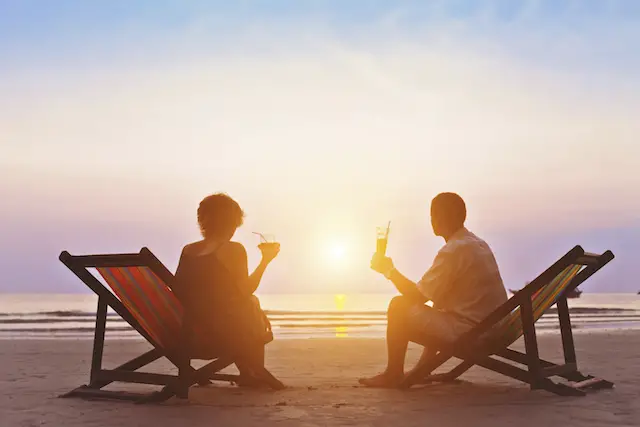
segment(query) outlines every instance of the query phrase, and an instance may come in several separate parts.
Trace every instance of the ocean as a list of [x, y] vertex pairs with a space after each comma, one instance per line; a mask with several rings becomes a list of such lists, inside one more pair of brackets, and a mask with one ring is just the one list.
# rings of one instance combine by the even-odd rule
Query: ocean
[[[272, 323], [275, 336], [280, 339], [336, 337], [385, 337], [385, 311], [392, 294], [367, 294], [307, 295], [266, 294], [259, 296], [261, 303]], [[0, 339], [92, 339], [93, 335], [97, 297], [86, 294], [0, 294]], [[640, 295], [630, 294], [583, 294], [580, 298], [569, 300], [573, 329], [580, 330], [640, 329]], [[107, 338], [140, 339], [137, 333], [115, 313], [109, 311], [107, 326]], [[541, 333], [558, 333], [557, 315], [552, 311], [541, 318], [537, 324], [537, 331]]]

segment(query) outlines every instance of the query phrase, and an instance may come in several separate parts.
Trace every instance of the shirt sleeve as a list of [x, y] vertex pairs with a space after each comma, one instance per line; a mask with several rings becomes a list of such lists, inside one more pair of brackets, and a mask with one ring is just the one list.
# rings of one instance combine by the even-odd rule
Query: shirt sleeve
[[447, 248], [442, 248], [436, 256], [432, 265], [417, 284], [419, 291], [427, 298], [432, 301], [437, 305], [441, 300], [443, 296], [451, 285], [453, 269], [452, 267], [453, 259], [453, 253]]

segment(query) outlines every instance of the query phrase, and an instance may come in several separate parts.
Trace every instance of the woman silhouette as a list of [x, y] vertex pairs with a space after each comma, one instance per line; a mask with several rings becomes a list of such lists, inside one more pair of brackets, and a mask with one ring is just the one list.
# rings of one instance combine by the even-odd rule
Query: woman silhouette
[[240, 384], [254, 386], [265, 384], [275, 388], [283, 388], [283, 384], [268, 373], [264, 367], [264, 345], [273, 339], [269, 322], [260, 307], [258, 299], [253, 294], [258, 287], [266, 267], [279, 254], [279, 244], [261, 244], [262, 259], [253, 273], [248, 274], [247, 255], [243, 245], [231, 240], [238, 227], [242, 225], [244, 214], [237, 202], [227, 195], [218, 193], [208, 196], [202, 200], [197, 211], [197, 219], [203, 239], [187, 245], [183, 248], [176, 274], [173, 290], [185, 309], [183, 332], [190, 353], [206, 358], [224, 355], [232, 356], [240, 372]]

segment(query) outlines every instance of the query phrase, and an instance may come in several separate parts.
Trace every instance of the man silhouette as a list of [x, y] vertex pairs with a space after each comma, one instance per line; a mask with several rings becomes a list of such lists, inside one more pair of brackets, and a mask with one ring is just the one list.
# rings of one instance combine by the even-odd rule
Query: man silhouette
[[[400, 273], [395, 267], [391, 258], [375, 253], [371, 262], [371, 268], [382, 274], [393, 283], [401, 294], [391, 300], [387, 313], [387, 340], [388, 360], [386, 369], [382, 373], [370, 378], [360, 379], [360, 383], [372, 387], [397, 387], [404, 378], [404, 361], [409, 341], [419, 341], [419, 336], [432, 335], [451, 341], [470, 329], [508, 299], [494, 255], [486, 243], [465, 228], [466, 206], [462, 198], [454, 193], [440, 193], [431, 202], [431, 222], [434, 234], [443, 237], [446, 243], [439, 251], [432, 265], [419, 282], [415, 283]], [[427, 357], [429, 350], [425, 348], [421, 361]], [[433, 307], [424, 304], [429, 300], [433, 302]]]

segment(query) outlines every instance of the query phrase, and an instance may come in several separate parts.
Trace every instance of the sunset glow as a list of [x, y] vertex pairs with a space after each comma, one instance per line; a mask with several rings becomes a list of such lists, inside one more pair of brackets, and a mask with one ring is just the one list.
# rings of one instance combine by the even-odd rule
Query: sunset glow
[[337, 263], [347, 262], [348, 260], [347, 246], [341, 242], [336, 242], [331, 245], [328, 250], [331, 260]]
[[0, 247], [8, 256], [0, 262], [9, 282], [23, 290], [43, 291], [44, 282], [67, 283], [55, 257], [63, 247], [73, 252], [136, 251], [147, 245], [174, 269], [183, 245], [199, 238], [195, 212], [201, 198], [219, 190], [236, 198], [247, 215], [235, 238], [246, 246], [251, 266], [260, 261], [253, 230], [273, 232], [283, 247], [260, 287], [265, 292], [390, 291], [386, 280], [368, 269], [377, 227], [391, 219], [394, 225], [388, 253], [414, 278], [420, 277], [442, 243], [430, 230], [428, 203], [440, 191], [456, 191], [467, 201], [469, 226], [493, 246], [507, 282], [520, 286], [541, 265], [578, 242], [591, 250], [622, 249], [615, 272], [620, 278], [603, 278], [601, 282], [636, 292], [638, 247], [640, 201], [639, 146], [640, 77], [636, 42], [640, 26], [612, 2], [596, 14], [601, 24], [591, 32], [592, 12], [578, 3], [561, 13], [572, 25], [546, 23], [549, 11], [535, 2], [513, 2], [507, 15], [473, 1], [461, 9], [419, 1], [392, 8], [384, 2], [362, 2], [363, 13], [345, 13], [352, 18], [338, 19], [347, 3], [292, 2], [292, 12], [277, 18], [265, 10], [250, 11], [238, 2], [186, 7], [181, 17], [163, 18], [161, 7], [125, 2], [121, 15], [103, 23], [96, 17], [112, 15], [107, 3], [90, 3], [73, 17], [62, 8], [42, 8], [43, 25], [31, 22], [35, 12], [20, 3], [0, 11], [0, 32], [7, 31], [0, 67], [0, 197], [4, 202], [0, 217]]

